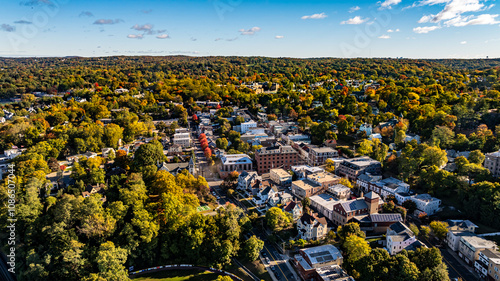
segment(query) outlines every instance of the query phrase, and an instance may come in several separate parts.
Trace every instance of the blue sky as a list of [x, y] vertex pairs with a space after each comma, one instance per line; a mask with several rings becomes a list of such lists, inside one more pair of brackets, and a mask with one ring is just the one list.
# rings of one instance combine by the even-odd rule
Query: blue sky
[[150, 55], [168, 55], [181, 54], [197, 56], [225, 55], [287, 57], [396, 57], [422, 58], [465, 58], [500, 57], [500, 8], [494, 0], [421, 0], [417, 1], [397, 0], [371, 1], [251, 1], [244, 0], [168, 1], [22, 0], [10, 0], [3, 4], [0, 13], [0, 56], [73, 56]]

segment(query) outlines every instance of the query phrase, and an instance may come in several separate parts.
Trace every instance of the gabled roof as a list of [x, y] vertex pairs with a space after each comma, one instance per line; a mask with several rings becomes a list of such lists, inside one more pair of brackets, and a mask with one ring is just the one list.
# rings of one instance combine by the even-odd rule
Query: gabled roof
[[284, 206], [284, 211], [289, 212], [290, 212], [298, 205], [300, 208], [301, 206], [301, 202], [297, 203], [294, 201], [292, 201], [288, 203]]
[[310, 215], [306, 213], [305, 214], [304, 213], [300, 219], [300, 220], [302, 223], [303, 224], [313, 225], [315, 228], [318, 224], [327, 225], [327, 223], [326, 218], [322, 217], [323, 218], [320, 218], [315, 215]]

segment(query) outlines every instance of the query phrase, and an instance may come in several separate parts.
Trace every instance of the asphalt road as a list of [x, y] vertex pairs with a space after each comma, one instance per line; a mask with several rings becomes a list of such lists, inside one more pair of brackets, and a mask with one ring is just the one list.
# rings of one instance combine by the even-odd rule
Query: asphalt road
[[8, 271], [8, 267], [6, 263], [5, 256], [2, 252], [0, 255], [0, 280], [5, 281], [12, 281], [16, 280], [14, 276], [13, 278], [13, 274], [12, 274]]
[[447, 249], [440, 248], [441, 253], [443, 257], [443, 261], [444, 261], [448, 268], [449, 275], [450, 279], [457, 278], [461, 277], [463, 281], [473, 281], [480, 280], [472, 273], [466, 268], [457, 261], [455, 256], [451, 255]]
[[287, 265], [287, 261], [282, 259], [281, 255], [275, 247], [266, 238], [264, 233], [257, 229], [255, 229], [251, 232], [264, 241], [263, 254], [264, 258], [268, 257], [271, 263], [271, 268], [274, 274], [278, 280], [283, 281], [296, 281], [293, 274], [290, 269]]

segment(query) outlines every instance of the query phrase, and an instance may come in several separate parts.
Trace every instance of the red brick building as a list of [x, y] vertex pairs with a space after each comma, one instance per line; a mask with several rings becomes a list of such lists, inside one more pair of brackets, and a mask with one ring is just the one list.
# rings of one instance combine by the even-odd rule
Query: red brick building
[[270, 169], [281, 168], [287, 170], [291, 168], [291, 166], [301, 164], [302, 160], [300, 159], [297, 151], [290, 146], [275, 146], [273, 147], [264, 147], [256, 151], [255, 155], [255, 159], [257, 163], [257, 172], [260, 174], [269, 173]]

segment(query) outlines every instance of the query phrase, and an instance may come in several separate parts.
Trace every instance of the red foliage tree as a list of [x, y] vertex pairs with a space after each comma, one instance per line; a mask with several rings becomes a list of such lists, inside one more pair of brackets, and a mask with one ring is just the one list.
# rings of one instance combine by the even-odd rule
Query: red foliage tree
[[212, 153], [211, 149], [207, 147], [207, 148], [204, 149], [204, 154], [206, 158], [211, 158]]

